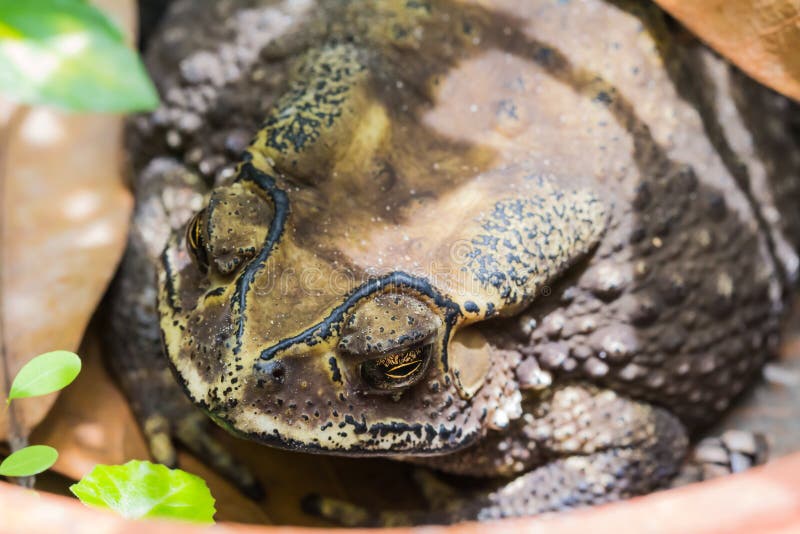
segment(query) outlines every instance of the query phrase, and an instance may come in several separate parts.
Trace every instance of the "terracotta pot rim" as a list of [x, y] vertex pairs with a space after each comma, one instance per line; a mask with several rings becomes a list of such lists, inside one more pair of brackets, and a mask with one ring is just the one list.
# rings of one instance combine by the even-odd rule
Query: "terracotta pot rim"
[[[586, 534], [631, 532], [657, 534], [679, 532], [687, 534], [734, 533], [784, 533], [800, 531], [800, 451], [744, 473], [612, 504], [544, 517], [514, 519], [488, 524], [469, 523], [447, 527], [420, 527], [416, 529], [390, 529], [394, 532], [412, 532], [433, 534], [486, 532], [490, 527], [494, 534], [535, 530], [539, 534]], [[19, 488], [6, 483], [0, 483], [0, 533], [51, 533], [55, 526], [69, 526], [69, 531], [75, 533], [103, 532], [130, 533], [146, 531], [150, 534], [193, 534], [206, 531], [208, 527], [172, 522], [127, 520], [108, 512], [88, 508], [73, 499]], [[327, 530], [318, 528], [262, 526], [221, 523], [212, 528], [215, 532], [237, 534], [318, 534]], [[336, 531], [355, 533], [365, 530], [350, 529]]]

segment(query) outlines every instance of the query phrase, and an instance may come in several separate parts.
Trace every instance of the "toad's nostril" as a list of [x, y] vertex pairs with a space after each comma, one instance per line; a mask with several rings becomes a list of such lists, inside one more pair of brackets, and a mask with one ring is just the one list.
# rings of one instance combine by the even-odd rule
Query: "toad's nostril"
[[270, 374], [271, 374], [272, 378], [275, 382], [282, 383], [283, 383], [284, 377], [284, 370], [282, 367], [278, 367], [274, 369], [273, 369]]
[[255, 369], [258, 380], [258, 385], [262, 387], [274, 388], [284, 384], [286, 376], [286, 369], [284, 364], [279, 361], [269, 361], [267, 362], [259, 362], [255, 364]]

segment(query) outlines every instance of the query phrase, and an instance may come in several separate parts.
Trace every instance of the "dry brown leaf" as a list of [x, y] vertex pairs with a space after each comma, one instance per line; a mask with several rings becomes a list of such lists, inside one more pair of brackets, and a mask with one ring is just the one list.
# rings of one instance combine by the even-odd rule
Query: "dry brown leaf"
[[800, 0], [655, 0], [659, 5], [669, 12], [693, 32], [751, 76], [766, 85], [800, 102]]
[[[127, 224], [132, 202], [121, 173], [121, 117], [74, 115], [43, 108], [24, 109], [0, 102], [0, 130], [7, 141], [3, 161], [3, 204], [0, 209], [3, 215], [3, 314], [9, 375], [13, 376], [26, 361], [40, 353], [56, 349], [75, 350], [113, 272], [124, 246]], [[12, 406], [24, 434], [43, 418], [53, 403], [56, 395], [16, 401]], [[133, 28], [134, 1], [105, 0], [99, 3], [122, 27]], [[8, 438], [8, 413], [0, 410], [0, 441]], [[0, 392], [6, 379], [0, 364]]]

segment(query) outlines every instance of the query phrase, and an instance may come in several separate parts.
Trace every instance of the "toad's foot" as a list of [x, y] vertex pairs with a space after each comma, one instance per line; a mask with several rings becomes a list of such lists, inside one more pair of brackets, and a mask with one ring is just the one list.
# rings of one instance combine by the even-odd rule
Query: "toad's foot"
[[465, 495], [442, 481], [427, 468], [415, 468], [413, 473], [414, 481], [428, 505], [430, 510], [404, 511], [380, 510], [370, 510], [346, 501], [321, 496], [314, 494], [306, 496], [301, 503], [301, 507], [305, 513], [343, 526], [356, 527], [370, 526], [377, 527], [405, 526], [418, 524], [449, 523], [456, 509], [464, 505]]
[[719, 436], [705, 438], [695, 445], [690, 455], [678, 476], [673, 480], [671, 487], [677, 487], [725, 475], [738, 473], [766, 462], [768, 454], [768, 449], [765, 437], [761, 434], [738, 430], [728, 430]]
[[[372, 510], [341, 500], [313, 495], [308, 496], [301, 502], [304, 512], [342, 526], [353, 527], [389, 527], [428, 524], [449, 524], [473, 520], [489, 520], [550, 512], [609, 502], [641, 493], [641, 489], [636, 487], [636, 482], [645, 478], [657, 467], [640, 451], [628, 449], [616, 449], [585, 456], [577, 456], [555, 461], [516, 478], [490, 492], [457, 497], [437, 509], [406, 511]], [[625, 479], [631, 482], [626, 488]]]
[[[132, 321], [115, 321], [108, 334], [106, 346], [110, 356], [108, 363], [130, 403], [154, 461], [172, 467], [178, 465], [176, 444], [180, 444], [231, 482], [250, 498], [259, 499], [263, 496], [263, 490], [253, 474], [242, 464], [236, 460], [229, 450], [213, 437], [213, 424], [209, 418], [191, 403], [175, 380], [161, 351], [157, 335], [148, 336], [144, 324]], [[140, 318], [145, 315], [140, 309]]]
[[[144, 416], [140, 424], [146, 438], [151, 455], [156, 462], [172, 467], [177, 467], [177, 454], [175, 444], [179, 443], [199, 459], [232, 483], [246, 495], [255, 500], [261, 500], [264, 495], [262, 486], [249, 469], [235, 458], [227, 448], [214, 437], [212, 425], [208, 417], [193, 406], [186, 400], [186, 407], [178, 414], [174, 410], [169, 414], [154, 412]], [[174, 409], [176, 403], [167, 403]]]
[[[517, 450], [516, 444], [526, 443], [539, 452], [543, 462], [516, 476], [485, 489], [468, 493], [458, 492], [427, 476], [417, 479], [431, 505], [430, 511], [384, 511], [368, 510], [342, 501], [316, 496], [307, 497], [303, 503], [305, 511], [333, 522], [349, 526], [392, 526], [429, 523], [452, 523], [470, 520], [486, 520], [550, 512], [619, 500], [667, 486], [678, 470], [685, 457], [688, 442], [684, 427], [676, 418], [665, 411], [597, 388], [572, 385], [557, 390], [539, 402], [536, 409], [539, 416], [528, 421], [521, 419], [517, 427], [508, 429], [518, 441], [508, 449]], [[485, 443], [440, 459], [451, 469], [472, 463], [493, 444]], [[581, 430], [570, 438], [565, 430], [574, 417]], [[504, 440], [503, 436], [489, 436], [483, 440]], [[545, 430], [551, 427], [563, 430], [554, 434]]]
[[153, 460], [172, 468], [178, 465], [176, 445], [180, 444], [197, 457], [201, 462], [210, 467], [232, 483], [249, 497], [259, 500], [263, 497], [263, 489], [251, 471], [234, 457], [232, 453], [213, 436], [214, 426], [210, 419], [191, 403], [175, 381], [167, 366], [165, 358], [158, 352], [148, 352], [138, 349], [146, 349], [145, 337], [139, 337], [135, 343], [109, 343], [114, 358], [109, 363], [130, 403]]
[[381, 527], [385, 528], [421, 524], [447, 523], [446, 517], [436, 518], [432, 512], [420, 511], [370, 510], [347, 501], [325, 497], [315, 494], [305, 496], [301, 503], [302, 510], [308, 515], [319, 518], [344, 527]]

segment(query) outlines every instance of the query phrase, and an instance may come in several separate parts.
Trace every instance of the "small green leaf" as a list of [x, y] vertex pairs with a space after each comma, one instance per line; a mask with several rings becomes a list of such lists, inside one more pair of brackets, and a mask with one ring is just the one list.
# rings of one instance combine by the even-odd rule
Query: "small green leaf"
[[115, 112], [151, 110], [158, 106], [158, 95], [137, 54], [126, 46], [123, 35], [99, 10], [83, 0], [0, 0], [0, 91], [23, 103], [52, 105], [76, 111]]
[[126, 518], [158, 518], [177, 519], [205, 523], [212, 523], [215, 512], [215, 501], [203, 479], [178, 469], [170, 469], [163, 465], [134, 460], [122, 465], [109, 466], [98, 465], [80, 481], [70, 487], [70, 491], [78, 497], [84, 504], [104, 508], [110, 508]]
[[57, 391], [69, 385], [77, 376], [81, 369], [81, 360], [76, 354], [66, 351], [54, 351], [37, 356], [25, 364], [14, 379], [11, 388], [8, 401], [18, 399], [43, 395]]
[[13, 453], [4, 460], [0, 465], [0, 475], [12, 477], [23, 477], [32, 476], [42, 472], [50, 468], [56, 461], [58, 457], [58, 452], [52, 447], [41, 445], [35, 445], [23, 448]]

